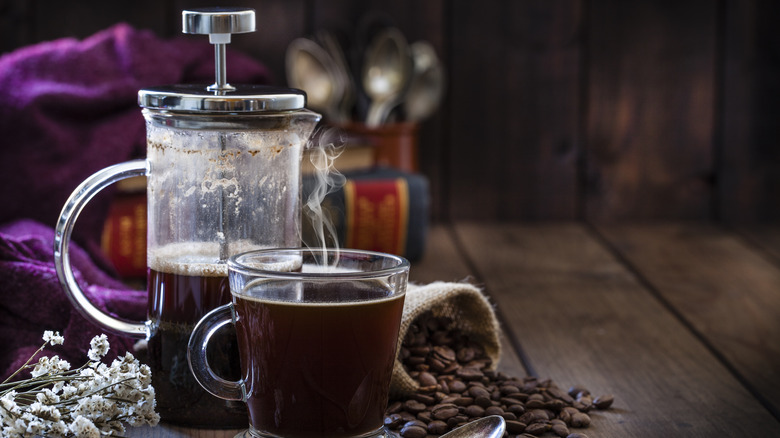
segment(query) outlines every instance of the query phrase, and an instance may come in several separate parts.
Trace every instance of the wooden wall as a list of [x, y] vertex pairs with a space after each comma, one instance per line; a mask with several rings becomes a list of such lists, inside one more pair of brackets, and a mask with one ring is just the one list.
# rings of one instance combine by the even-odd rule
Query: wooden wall
[[[448, 93], [444, 108], [422, 126], [420, 154], [421, 169], [432, 180], [433, 219], [561, 220], [584, 219], [602, 223], [635, 220], [702, 220], [746, 224], [780, 220], [780, 33], [775, 29], [780, 13], [780, 3], [773, 0], [485, 0], [239, 0], [231, 4], [252, 6], [258, 10], [258, 33], [234, 38], [234, 47], [256, 56], [271, 68], [278, 84], [284, 84], [284, 52], [289, 40], [326, 28], [350, 33], [365, 13], [378, 10], [389, 14], [410, 40], [426, 39], [433, 43], [448, 66]], [[180, 9], [219, 3], [197, 0], [136, 0], [132, 2], [29, 0], [0, 0], [0, 50], [6, 52], [22, 45], [65, 36], [83, 37], [121, 20], [169, 37], [180, 32]]]

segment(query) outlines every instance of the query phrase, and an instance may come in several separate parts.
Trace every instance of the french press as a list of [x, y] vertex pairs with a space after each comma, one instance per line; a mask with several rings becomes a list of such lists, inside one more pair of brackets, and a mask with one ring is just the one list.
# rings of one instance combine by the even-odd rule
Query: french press
[[[148, 363], [152, 369], [158, 411], [164, 421], [195, 427], [247, 427], [246, 412], [241, 403], [234, 406], [205, 392], [191, 376], [185, 352], [192, 327], [210, 310], [230, 301], [226, 261], [231, 255], [251, 249], [300, 246], [301, 162], [303, 149], [321, 116], [304, 108], [306, 95], [300, 90], [253, 85], [233, 86], [226, 81], [225, 49], [233, 34], [255, 31], [255, 10], [238, 8], [211, 8], [182, 11], [184, 33], [207, 34], [215, 49], [215, 83], [211, 85], [177, 85], [139, 90], [139, 101], [147, 126], [147, 159], [126, 162], [103, 169], [84, 181], [65, 203], [55, 232], [55, 263], [60, 282], [75, 307], [87, 318], [108, 330], [148, 341]], [[143, 175], [147, 176], [147, 254], [149, 303], [147, 322], [129, 322], [107, 315], [90, 302], [73, 277], [68, 251], [73, 226], [84, 205], [100, 190], [121, 179]], [[217, 374], [235, 380], [239, 365], [227, 358], [237, 358], [232, 335], [220, 333], [226, 340], [211, 343], [219, 348], [208, 352]]]

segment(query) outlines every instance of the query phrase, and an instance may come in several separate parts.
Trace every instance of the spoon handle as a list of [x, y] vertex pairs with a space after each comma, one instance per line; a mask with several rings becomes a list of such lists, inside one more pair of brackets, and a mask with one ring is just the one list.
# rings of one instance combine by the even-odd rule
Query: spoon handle
[[366, 125], [373, 128], [385, 123], [387, 120], [393, 108], [399, 103], [399, 98], [391, 97], [386, 99], [380, 100], [372, 103], [369, 108], [366, 119]]

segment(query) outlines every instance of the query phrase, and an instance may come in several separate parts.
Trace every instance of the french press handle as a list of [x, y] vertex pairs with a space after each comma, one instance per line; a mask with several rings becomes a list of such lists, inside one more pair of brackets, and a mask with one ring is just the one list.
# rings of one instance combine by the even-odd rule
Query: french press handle
[[69, 248], [73, 228], [78, 217], [86, 204], [100, 191], [114, 182], [130, 177], [147, 175], [147, 160], [133, 160], [108, 167], [97, 172], [80, 184], [74, 191], [66, 202], [61, 213], [56, 227], [54, 241], [54, 256], [55, 268], [61, 285], [72, 304], [84, 317], [98, 325], [112, 332], [138, 339], [148, 339], [152, 331], [151, 322], [131, 322], [122, 320], [107, 314], [90, 302], [76, 281], [70, 261]]

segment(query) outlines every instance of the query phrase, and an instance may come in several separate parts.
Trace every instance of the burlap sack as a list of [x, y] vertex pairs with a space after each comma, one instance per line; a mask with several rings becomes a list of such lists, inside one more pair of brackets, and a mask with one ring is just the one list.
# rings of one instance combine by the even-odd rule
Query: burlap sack
[[[425, 285], [408, 285], [399, 337], [399, 350], [410, 325], [420, 316], [430, 311], [435, 317], [445, 316], [453, 319], [455, 327], [469, 336], [472, 341], [482, 345], [487, 355], [492, 361], [494, 368], [498, 363], [501, 353], [501, 347], [499, 339], [499, 325], [491, 304], [478, 288], [470, 284], [459, 283], [437, 282]], [[394, 399], [404, 398], [411, 395], [419, 388], [419, 384], [406, 371], [396, 355], [390, 391], [390, 396]]]

